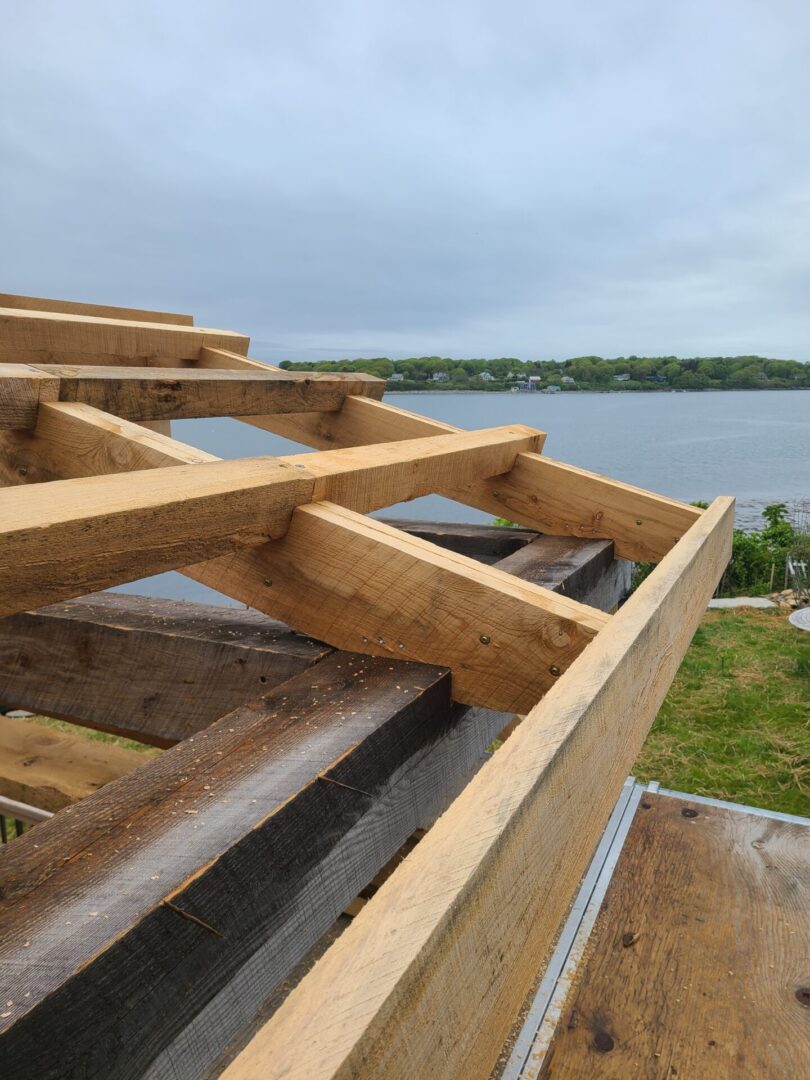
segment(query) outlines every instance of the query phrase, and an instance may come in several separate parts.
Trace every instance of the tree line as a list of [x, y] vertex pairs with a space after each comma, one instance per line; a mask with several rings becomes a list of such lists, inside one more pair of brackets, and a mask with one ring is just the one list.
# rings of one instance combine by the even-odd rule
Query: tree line
[[435, 356], [427, 356], [397, 360], [381, 357], [334, 361], [300, 362], [283, 361], [279, 366], [288, 370], [365, 372], [390, 381], [393, 388], [404, 390], [453, 390], [466, 389], [502, 391], [530, 381], [537, 390], [557, 385], [561, 392], [621, 390], [646, 391], [656, 390], [773, 389], [810, 388], [810, 364], [792, 360], [772, 359], [754, 356], [678, 358], [674, 356], [656, 357], [631, 356], [608, 359], [597, 356], [580, 356], [560, 361], [550, 360], [524, 361], [517, 358], [457, 359]]

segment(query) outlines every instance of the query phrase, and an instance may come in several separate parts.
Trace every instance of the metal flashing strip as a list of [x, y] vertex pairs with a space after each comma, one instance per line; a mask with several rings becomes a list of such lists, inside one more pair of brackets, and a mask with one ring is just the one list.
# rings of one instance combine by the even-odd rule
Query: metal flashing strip
[[556, 946], [501, 1076], [501, 1080], [535, 1080], [560, 1018], [575, 974], [580, 962], [642, 796], [644, 792], [810, 827], [810, 818], [798, 816], [662, 788], [656, 780], [643, 785], [630, 776], [626, 781], [575, 899]]
[[626, 781], [575, 899], [556, 946], [502, 1074], [502, 1080], [529, 1080], [534, 1077], [553, 1033], [573, 975], [588, 939], [644, 788], [630, 776]]
[[663, 796], [748, 814], [798, 825], [810, 826], [810, 818], [727, 801], [662, 788], [649, 784], [647, 790], [654, 791]]

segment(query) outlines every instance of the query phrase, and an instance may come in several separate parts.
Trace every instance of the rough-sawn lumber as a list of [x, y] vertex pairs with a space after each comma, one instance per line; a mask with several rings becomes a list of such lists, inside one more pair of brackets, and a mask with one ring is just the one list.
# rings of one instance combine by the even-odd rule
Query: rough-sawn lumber
[[610, 631], [602, 635], [535, 708], [275, 1014], [225, 1072], [222, 1080], [269, 1080], [279, 1078], [440, 1076], [444, 1078], [487, 1078], [514, 1017], [552, 941], [619, 792], [730, 555], [734, 500], [723, 498], [715, 501], [612, 620]]

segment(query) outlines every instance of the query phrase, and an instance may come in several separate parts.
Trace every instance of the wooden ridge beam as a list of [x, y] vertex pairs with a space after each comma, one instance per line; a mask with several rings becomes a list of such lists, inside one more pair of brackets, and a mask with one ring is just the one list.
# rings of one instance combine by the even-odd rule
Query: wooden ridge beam
[[23, 708], [162, 747], [181, 741], [243, 703], [255, 699], [329, 655], [331, 647], [301, 635], [255, 611], [111, 593], [104, 593], [0, 619], [0, 703], [7, 708]]
[[285, 538], [252, 551], [236, 553], [200, 567], [186, 567], [185, 574], [256, 608], [267, 610], [307, 633], [350, 651], [440, 663], [453, 671], [453, 700], [508, 712], [526, 712], [555, 682], [611, 617], [535, 585], [525, 584], [493, 566], [486, 566], [326, 501], [296, 509]]
[[0, 795], [53, 812], [89, 795], [116, 778], [132, 771], [149, 759], [148, 753], [85, 737], [76, 731], [65, 732], [30, 721], [0, 715]]
[[195, 363], [203, 346], [223, 347], [238, 355], [247, 353], [249, 338], [233, 332], [182, 325], [107, 318], [59, 312], [0, 308], [0, 363], [108, 364], [112, 363], [177, 367]]
[[[447, 480], [508, 470], [519, 452], [534, 444], [537, 436], [529, 428], [513, 427], [389, 445], [359, 461], [350, 451], [285, 459], [262, 458], [184, 466], [153, 472], [108, 475], [0, 490], [0, 585], [3, 589], [0, 614], [8, 614], [79, 595], [161, 571], [180, 567], [282, 536], [294, 507], [332, 497], [362, 512], [433, 491]], [[152, 433], [146, 439], [164, 438]]]
[[545, 957], [623, 784], [731, 553], [734, 500], [720, 498], [712, 505], [621, 609], [568, 676], [560, 680], [493, 757], [222, 1076], [222, 1080], [427, 1076], [485, 1078], [490, 1074], [512, 1022]]
[[37, 407], [40, 400], [58, 400], [84, 403], [128, 420], [156, 420], [285, 412], [338, 410], [347, 395], [368, 395], [379, 398], [384, 391], [385, 381], [366, 374], [288, 373], [271, 370], [222, 371], [188, 368], [130, 367], [0, 364], [0, 429], [35, 427]]
[[[224, 999], [207, 1038], [213, 1042], [246, 1008], [260, 1005], [263, 982], [281, 979], [311, 941], [311, 930], [320, 934], [417, 824], [415, 818], [445, 786], [444, 767], [454, 787], [465, 765], [451, 754], [461, 713], [452, 707], [448, 674], [433, 667], [346, 655], [330, 657], [276, 689], [261, 702], [245, 706], [21, 837], [0, 853], [3, 889], [0, 901], [0, 973], [5, 1003], [0, 1020], [0, 1043], [4, 1075], [53, 1080], [82, 1075], [128, 1080], [144, 1076], [159, 1053], [182, 1036], [185, 1026], [221, 992]], [[206, 1038], [203, 1030], [185, 1053], [175, 1055], [185, 1075], [195, 1075]], [[232, 997], [229, 983], [246, 965], [241, 992]], [[428, 751], [439, 766], [424, 770]], [[449, 753], [436, 753], [446, 738]]]
[[[617, 558], [658, 562], [699, 517], [701, 511], [684, 503], [533, 453], [522, 455], [509, 475], [498, 477], [497, 484], [485, 478], [463, 488], [441, 490], [442, 495], [540, 532], [590, 539], [613, 539]], [[327, 415], [316, 413], [245, 418], [248, 423], [317, 449], [365, 445], [458, 431], [454, 426], [411, 413], [383, 402], [350, 396], [339, 412]], [[221, 349], [202, 349], [200, 363], [208, 367], [220, 365], [235, 369], [245, 368], [245, 358]]]
[[35, 311], [41, 311], [153, 323], [164, 323], [193, 326], [193, 317], [185, 314], [112, 306], [0, 293], [0, 308], [10, 308]]

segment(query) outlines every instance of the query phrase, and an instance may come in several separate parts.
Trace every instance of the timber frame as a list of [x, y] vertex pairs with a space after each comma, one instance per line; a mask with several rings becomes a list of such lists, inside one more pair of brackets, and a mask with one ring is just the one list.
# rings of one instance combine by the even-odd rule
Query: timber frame
[[[267, 1080], [272, 1077], [487, 1077], [565, 913], [628, 773], [731, 553], [733, 499], [719, 498], [705, 511], [546, 457], [543, 432], [519, 425], [468, 432], [384, 403], [384, 382], [369, 375], [289, 372], [249, 359], [247, 336], [195, 326], [190, 316], [0, 294], [0, 705], [29, 709], [167, 749], [134, 770], [123, 760], [80, 802], [56, 777], [48, 808], [59, 811], [0, 851], [0, 1075], [12, 1077], [200, 1077], [222, 1068], [226, 1080]], [[224, 461], [170, 437], [170, 420], [225, 415], [298, 443], [315, 452]], [[259, 1008], [414, 829], [432, 825], [421, 841], [264, 1024]], [[390, 522], [368, 514], [432, 492], [514, 522], [515, 531]], [[208, 608], [120, 596], [102, 591], [167, 570], [177, 570], [252, 609]], [[618, 559], [660, 564], [618, 611], [587, 573], [614, 574]], [[484, 749], [516, 714], [526, 716], [495, 755]]]

